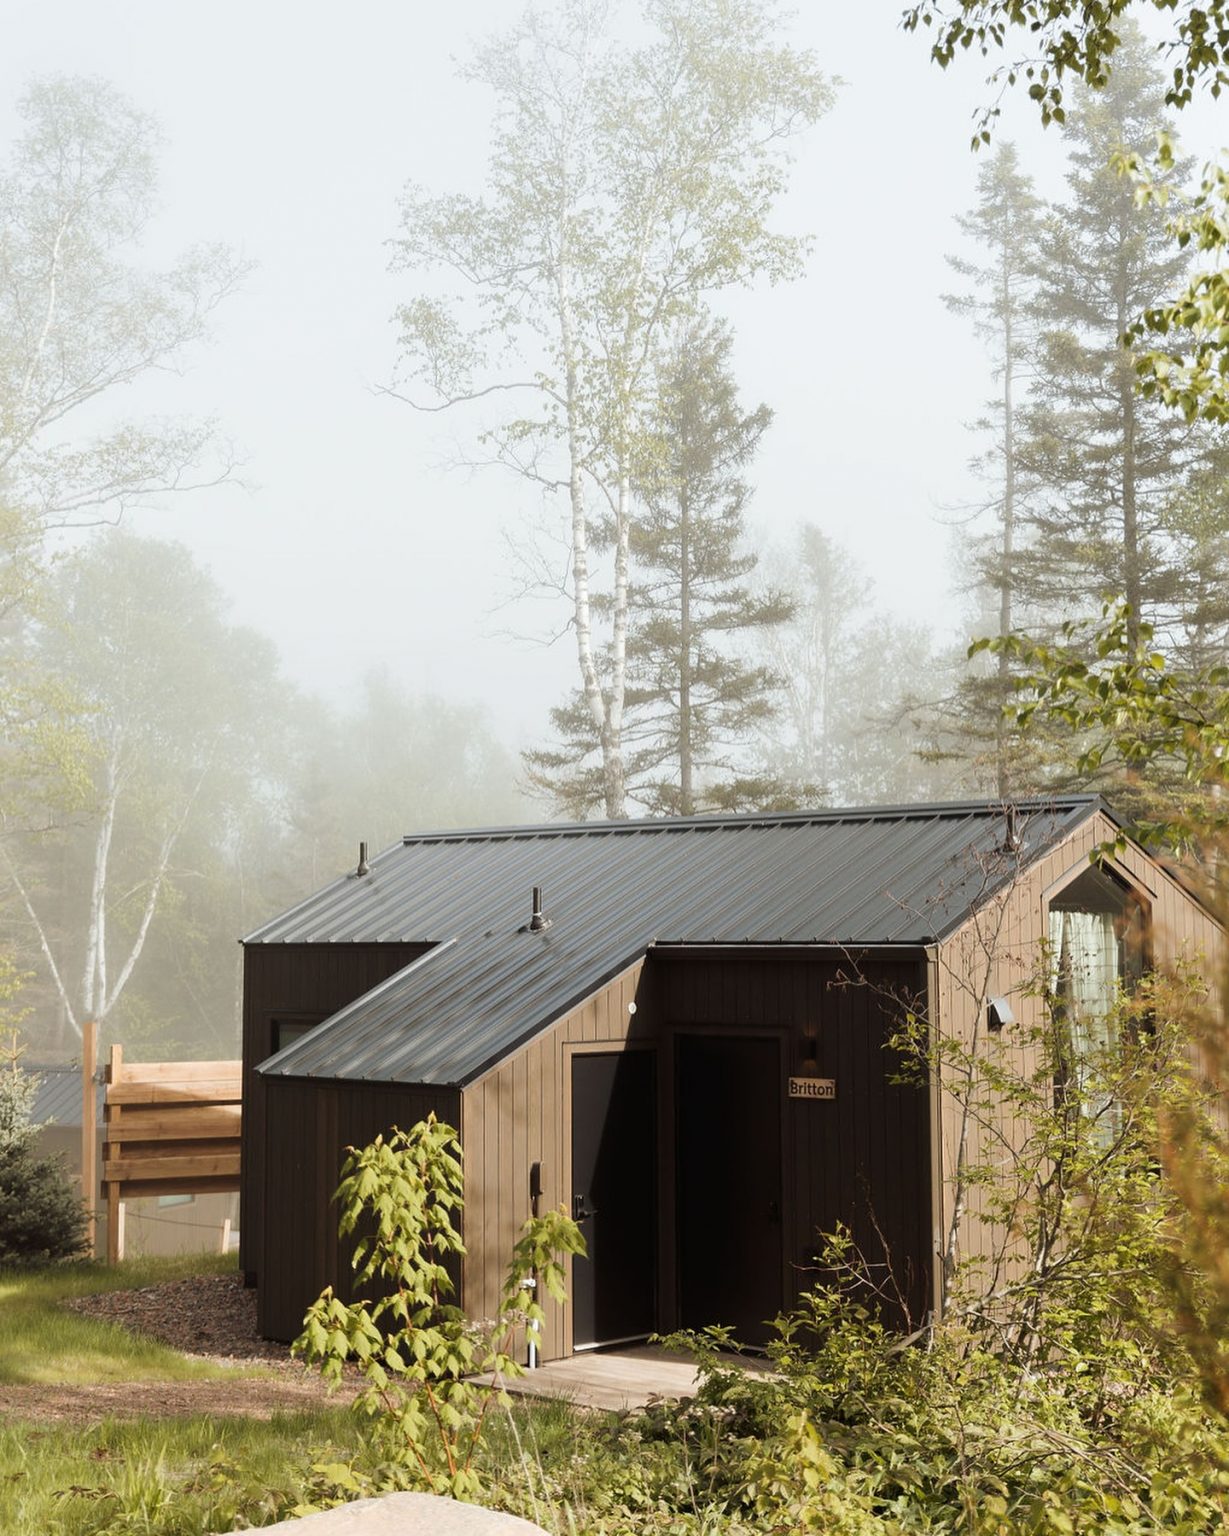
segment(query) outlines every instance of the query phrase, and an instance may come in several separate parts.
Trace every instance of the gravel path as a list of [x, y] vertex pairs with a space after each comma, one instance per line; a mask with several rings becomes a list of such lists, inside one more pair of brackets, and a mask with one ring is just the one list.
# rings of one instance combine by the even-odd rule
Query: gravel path
[[199, 1414], [269, 1418], [279, 1413], [342, 1405], [353, 1396], [357, 1384], [347, 1383], [328, 1395], [318, 1375], [290, 1357], [288, 1347], [257, 1337], [254, 1291], [245, 1290], [238, 1276], [195, 1276], [163, 1285], [84, 1296], [66, 1303], [72, 1310], [111, 1321], [155, 1339], [183, 1353], [234, 1368], [235, 1378], [169, 1382], [137, 1381], [76, 1386], [69, 1384], [0, 1385], [0, 1417], [40, 1423], [87, 1425], [114, 1418], [189, 1416]]

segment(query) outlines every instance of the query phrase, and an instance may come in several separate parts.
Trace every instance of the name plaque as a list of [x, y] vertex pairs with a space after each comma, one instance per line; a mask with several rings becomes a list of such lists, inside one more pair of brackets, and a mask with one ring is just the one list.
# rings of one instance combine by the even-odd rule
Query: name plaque
[[788, 1098], [793, 1099], [822, 1100], [834, 1100], [836, 1096], [836, 1083], [834, 1079], [801, 1076], [791, 1076], [788, 1081]]

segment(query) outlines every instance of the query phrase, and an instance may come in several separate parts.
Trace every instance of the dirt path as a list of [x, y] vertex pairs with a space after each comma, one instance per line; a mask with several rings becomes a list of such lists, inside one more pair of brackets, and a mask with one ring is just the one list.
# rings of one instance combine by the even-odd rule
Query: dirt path
[[312, 1410], [327, 1405], [342, 1406], [353, 1394], [344, 1387], [327, 1399], [319, 1380], [309, 1377], [296, 1380], [273, 1380], [248, 1377], [231, 1381], [214, 1379], [195, 1382], [119, 1382], [76, 1387], [44, 1384], [0, 1386], [0, 1417], [42, 1424], [90, 1426], [106, 1419], [163, 1418], [199, 1415], [247, 1417], [269, 1419], [276, 1414]]

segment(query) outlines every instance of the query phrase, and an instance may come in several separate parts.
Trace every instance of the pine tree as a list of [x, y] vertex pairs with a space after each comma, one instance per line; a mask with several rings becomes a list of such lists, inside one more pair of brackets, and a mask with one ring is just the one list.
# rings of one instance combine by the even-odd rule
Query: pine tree
[[[23, 1051], [14, 1028], [0, 1047], [0, 1265], [40, 1264], [78, 1256], [86, 1245], [85, 1214], [82, 1202], [68, 1182], [62, 1159], [39, 1157], [33, 1147], [36, 1129], [30, 1119], [40, 1080], [23, 1070], [19, 1062]], [[8, 1006], [24, 980], [7, 957], [0, 957], [0, 1012], [10, 1016], [21, 1011]]]
[[[644, 432], [636, 485], [639, 513], [632, 526], [624, 738], [629, 797], [651, 814], [692, 814], [700, 810], [776, 807], [795, 799], [785, 780], [752, 771], [739, 751], [774, 708], [778, 680], [767, 666], [747, 658], [738, 642], [788, 619], [792, 605], [779, 591], [757, 591], [750, 582], [758, 557], [745, 546], [745, 511], [752, 490], [743, 474], [772, 418], [767, 406], [744, 412], [729, 363], [733, 340], [725, 325], [706, 317], [688, 322], [673, 333], [657, 361], [657, 384]], [[602, 801], [597, 744], [580, 697], [551, 714], [561, 747], [526, 755], [531, 779], [571, 813], [583, 815]]]

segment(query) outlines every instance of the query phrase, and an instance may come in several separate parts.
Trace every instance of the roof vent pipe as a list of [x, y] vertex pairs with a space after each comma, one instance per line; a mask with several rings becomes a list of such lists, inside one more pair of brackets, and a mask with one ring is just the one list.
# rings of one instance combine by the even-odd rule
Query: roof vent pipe
[[1014, 804], [1006, 804], [1005, 809], [1005, 819], [1006, 823], [1003, 852], [1013, 854], [1020, 852], [1022, 842], [1017, 809]]
[[532, 911], [530, 921], [528, 925], [528, 932], [540, 932], [549, 926], [549, 921], [544, 915], [542, 907], [542, 888], [535, 885], [532, 890]]
[[355, 873], [356, 877], [361, 878], [369, 874], [370, 870], [368, 859], [368, 845], [366, 841], [360, 841], [359, 848], [359, 858], [357, 867]]

